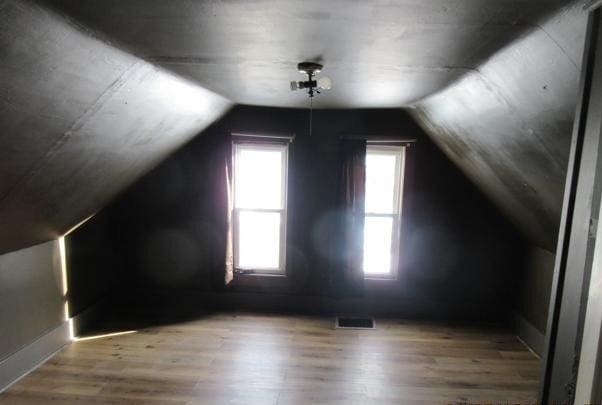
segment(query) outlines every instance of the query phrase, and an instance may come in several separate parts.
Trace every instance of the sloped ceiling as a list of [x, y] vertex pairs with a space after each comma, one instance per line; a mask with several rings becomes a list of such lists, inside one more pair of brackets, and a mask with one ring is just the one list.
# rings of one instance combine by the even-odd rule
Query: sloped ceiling
[[391, 1], [210, 0], [41, 0], [36, 3], [16, 0], [0, 0], [0, 124], [0, 252], [51, 239], [102, 207], [112, 196], [222, 114], [233, 103], [307, 108], [307, 97], [288, 91], [288, 81], [302, 78], [295, 70], [296, 63], [305, 59], [322, 60], [335, 83], [334, 89], [315, 100], [315, 106], [324, 108], [393, 107], [409, 108], [423, 128], [484, 192], [539, 245], [553, 249], [559, 213], [585, 24], [582, 4], [561, 0], [409, 0]]
[[547, 20], [494, 55], [490, 59], [443, 90], [417, 103], [411, 113], [446, 153], [514, 222], [537, 245], [551, 251], [555, 251], [572, 129], [572, 124], [577, 102], [580, 73], [588, 14], [583, 9], [583, 2], [577, 2]]
[[540, 0], [522, 1], [513, 0], [487, 1], [478, 0], [324, 1], [261, 0], [255, 1], [121, 0], [49, 0], [50, 4], [143, 58], [192, 79], [238, 103], [274, 106], [307, 107], [307, 98], [288, 90], [288, 81], [301, 78], [295, 71], [296, 62], [307, 59], [324, 60], [326, 73], [334, 79], [334, 89], [313, 101], [316, 107], [402, 107], [410, 109], [414, 117], [448, 155], [516, 224], [537, 245], [553, 251], [556, 239], [586, 25], [585, 1]]
[[5, 0], [0, 3], [0, 252], [10, 251], [55, 238], [98, 210], [114, 195], [184, 142], [196, 134], [227, 110], [231, 103], [222, 97], [91, 37], [52, 13], [34, 4], [17, 0]]

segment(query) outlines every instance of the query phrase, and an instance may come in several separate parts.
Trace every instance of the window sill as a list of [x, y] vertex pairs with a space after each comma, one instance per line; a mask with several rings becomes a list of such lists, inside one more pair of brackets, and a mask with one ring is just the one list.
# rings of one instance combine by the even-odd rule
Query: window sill
[[234, 276], [261, 276], [261, 277], [265, 276], [286, 277], [286, 272], [283, 270], [278, 270], [268, 269], [262, 270], [248, 269], [234, 268]]
[[237, 289], [242, 288], [242, 289], [265, 290], [284, 290], [288, 288], [288, 279], [286, 274], [264, 273], [235, 273], [232, 283], [233, 287]]
[[234, 274], [234, 277], [269, 277], [286, 278], [286, 273], [282, 272], [274, 272], [264, 271], [266, 272], [258, 271], [247, 271], [249, 272], [241, 271], [237, 272], [235, 270]]
[[364, 280], [369, 281], [374, 281], [378, 282], [383, 281], [397, 281], [397, 277], [394, 275], [387, 276], [387, 275], [380, 276], [376, 275], [372, 275], [370, 276], [366, 276], [365, 275]]

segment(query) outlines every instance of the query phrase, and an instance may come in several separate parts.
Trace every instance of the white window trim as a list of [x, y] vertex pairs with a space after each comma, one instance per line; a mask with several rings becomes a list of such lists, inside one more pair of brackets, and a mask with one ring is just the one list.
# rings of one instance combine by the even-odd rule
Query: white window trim
[[[288, 143], [272, 142], [261, 139], [256, 142], [242, 141], [233, 140], [233, 179], [232, 183], [234, 204], [232, 216], [233, 238], [234, 268], [235, 273], [242, 274], [286, 275], [286, 242], [287, 220], [288, 156]], [[281, 179], [281, 188], [282, 192], [280, 209], [258, 209], [236, 208], [236, 175], [238, 159], [237, 158], [238, 151], [242, 149], [273, 150], [283, 151], [283, 155]], [[240, 212], [271, 212], [280, 213], [279, 267], [276, 268], [272, 267], [243, 267], [239, 265], [239, 216]]]
[[373, 145], [367, 144], [366, 155], [371, 154], [392, 155], [397, 156], [395, 172], [394, 197], [394, 207], [397, 212], [391, 213], [381, 213], [365, 212], [364, 217], [385, 217], [393, 219], [393, 226], [391, 242], [391, 263], [390, 272], [364, 274], [364, 279], [387, 280], [394, 280], [398, 278], [401, 242], [403, 191], [405, 172], [405, 162], [406, 146]]

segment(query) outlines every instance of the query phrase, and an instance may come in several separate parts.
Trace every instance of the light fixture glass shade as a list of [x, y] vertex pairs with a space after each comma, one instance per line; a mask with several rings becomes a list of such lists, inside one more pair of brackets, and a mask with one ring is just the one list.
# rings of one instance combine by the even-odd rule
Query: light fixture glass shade
[[317, 80], [317, 87], [320, 89], [326, 90], [330, 90], [332, 87], [332, 80], [328, 77], [322, 77]]

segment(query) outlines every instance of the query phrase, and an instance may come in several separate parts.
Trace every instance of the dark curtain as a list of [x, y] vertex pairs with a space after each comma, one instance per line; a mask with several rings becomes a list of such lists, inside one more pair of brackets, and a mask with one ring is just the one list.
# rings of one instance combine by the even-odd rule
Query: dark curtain
[[215, 289], [221, 289], [232, 281], [233, 277], [233, 244], [232, 221], [233, 202], [232, 177], [232, 140], [230, 135], [226, 134], [222, 134], [217, 139], [213, 146], [212, 161], [212, 167], [215, 171], [215, 193], [214, 197], [216, 220], [219, 224], [219, 236], [224, 238], [220, 241], [221, 248], [219, 249], [214, 268], [213, 281]]
[[363, 266], [363, 249], [366, 165], [366, 140], [342, 140], [338, 188], [339, 208], [341, 215], [339, 235], [335, 236], [338, 240], [336, 244], [340, 253], [340, 261], [336, 267], [334, 281], [332, 287], [335, 295], [362, 295], [364, 283]]

